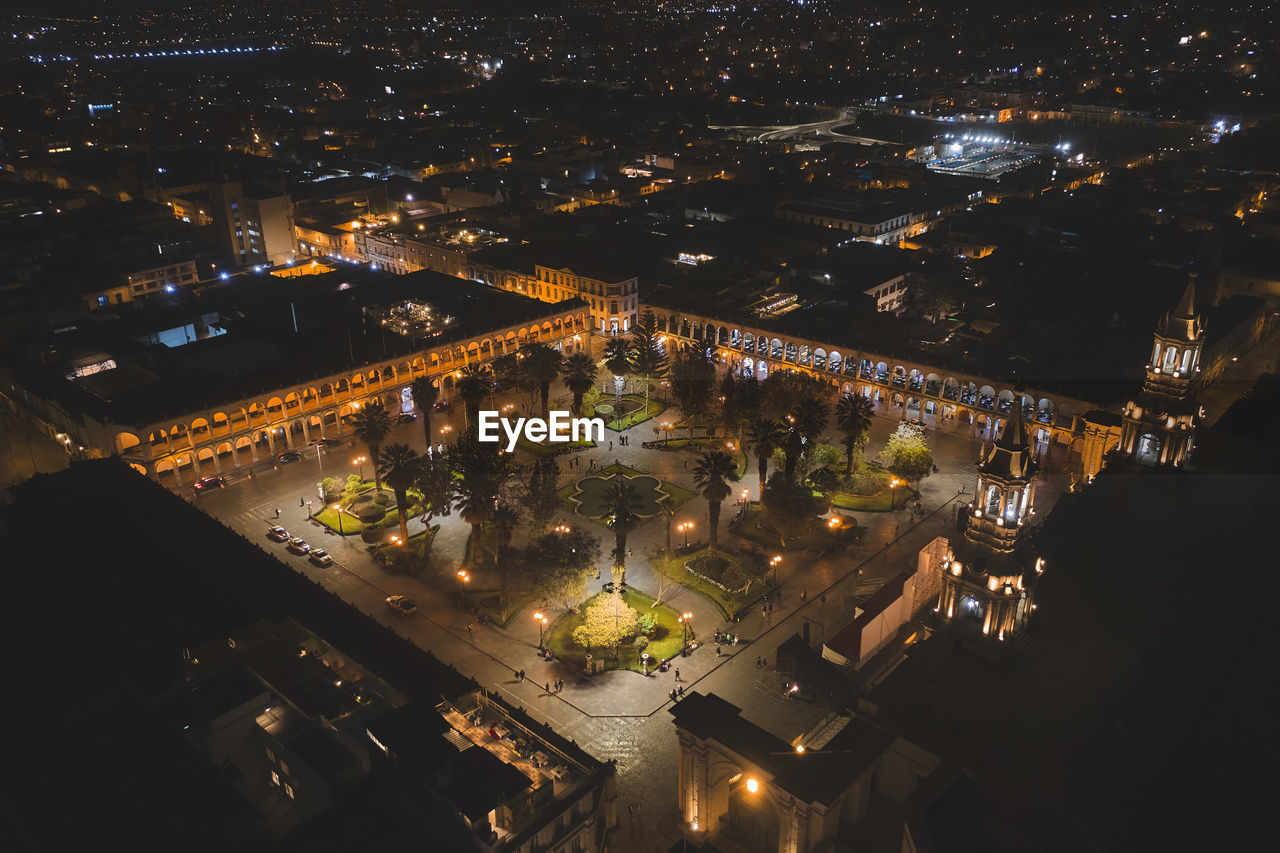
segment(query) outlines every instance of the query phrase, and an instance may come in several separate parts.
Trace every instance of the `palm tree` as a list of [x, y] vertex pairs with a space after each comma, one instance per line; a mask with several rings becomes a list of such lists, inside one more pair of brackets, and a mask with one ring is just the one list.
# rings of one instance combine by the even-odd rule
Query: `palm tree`
[[607, 342], [604, 354], [604, 363], [614, 376], [615, 404], [615, 420], [618, 415], [624, 378], [631, 370], [631, 357], [632, 349], [630, 341], [626, 338], [614, 337]]
[[464, 474], [457, 484], [455, 506], [462, 520], [472, 526], [473, 561], [478, 564], [483, 561], [481, 530], [484, 524], [490, 520], [495, 510], [496, 487], [492, 487], [484, 477]]
[[375, 471], [380, 478], [384, 478], [396, 497], [402, 542], [407, 544], [409, 539], [407, 525], [408, 489], [416, 483], [420, 455], [406, 444], [392, 444], [383, 449], [375, 457]]
[[702, 454], [698, 463], [693, 470], [695, 487], [709, 503], [710, 543], [711, 553], [715, 553], [718, 541], [717, 530], [721, 504], [732, 492], [729, 482], [737, 482], [740, 478], [736, 470], [737, 464], [735, 458], [725, 450], [715, 449]]
[[420, 493], [423, 513], [422, 520], [427, 525], [433, 516], [446, 516], [450, 514], [454, 491], [455, 482], [452, 470], [445, 456], [438, 454], [419, 456], [413, 488]]
[[468, 364], [461, 369], [460, 374], [456, 379], [455, 386], [459, 395], [463, 399], [467, 426], [471, 425], [485, 396], [492, 391], [493, 372], [487, 367], [481, 364]]
[[845, 393], [836, 406], [836, 425], [844, 437], [842, 443], [846, 451], [846, 478], [852, 474], [854, 451], [866, 436], [870, 427], [873, 408], [871, 401], [867, 397]]
[[783, 424], [771, 418], [759, 418], [748, 424], [747, 439], [757, 459], [758, 466], [760, 501], [762, 508], [764, 504], [764, 494], [769, 462], [776, 450], [782, 446], [786, 438], [787, 432]]
[[520, 352], [520, 370], [530, 383], [538, 388], [541, 410], [544, 415], [549, 414], [549, 394], [552, 383], [558, 378], [562, 361], [561, 354], [544, 343], [535, 342], [525, 346]]
[[472, 526], [472, 540], [474, 544], [474, 562], [482, 562], [482, 551], [481, 528], [492, 518], [500, 485], [510, 472], [510, 457], [497, 454], [490, 446], [469, 440], [460, 440], [455, 446], [449, 458], [458, 475], [454, 486], [455, 498], [455, 507], [464, 521]]
[[676, 512], [676, 508], [674, 503], [669, 496], [660, 502], [661, 513], [665, 523], [666, 542], [665, 546], [664, 555], [669, 555], [671, 551], [671, 535], [672, 525]]
[[562, 367], [565, 385], [573, 395], [572, 409], [575, 416], [580, 416], [583, 397], [587, 391], [592, 388], [597, 377], [598, 367], [592, 358], [584, 353], [575, 353], [566, 358]]
[[805, 398], [800, 400], [796, 407], [795, 413], [787, 418], [790, 428], [786, 444], [785, 472], [788, 482], [795, 482], [796, 469], [801, 457], [812, 444], [820, 437], [826, 426], [828, 411], [826, 403], [817, 398]]
[[360, 441], [368, 446], [370, 460], [374, 461], [375, 483], [377, 490], [381, 491], [381, 476], [378, 470], [377, 462], [381, 443], [389, 434], [392, 424], [390, 417], [380, 402], [370, 402], [356, 412], [352, 419], [352, 428], [355, 435]]
[[616, 475], [605, 493], [604, 498], [605, 517], [615, 536], [614, 565], [622, 569], [622, 579], [625, 579], [626, 544], [628, 535], [636, 527], [640, 520], [636, 513], [642, 504], [634, 486]]
[[496, 552], [499, 556], [500, 608], [505, 615], [508, 587], [508, 570], [513, 560], [505, 558], [520, 518], [520, 513], [518, 509], [506, 503], [499, 503], [493, 511], [490, 520], [496, 539]]
[[659, 340], [659, 331], [656, 317], [652, 310], [647, 309], [640, 316], [633, 330], [631, 341], [632, 352], [630, 362], [632, 373], [643, 383], [645, 390], [645, 410], [646, 414], [649, 400], [649, 385], [658, 382], [666, 376], [668, 369], [668, 359]]
[[431, 447], [433, 443], [431, 424], [432, 408], [439, 396], [439, 388], [432, 380], [426, 377], [420, 377], [410, 382], [410, 388], [415, 404], [418, 408], [422, 418], [425, 438], [427, 447]]

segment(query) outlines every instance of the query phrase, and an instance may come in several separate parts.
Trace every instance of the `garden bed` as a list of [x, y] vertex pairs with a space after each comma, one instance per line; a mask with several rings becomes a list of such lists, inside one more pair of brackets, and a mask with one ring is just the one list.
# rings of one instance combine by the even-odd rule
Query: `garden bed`
[[380, 559], [392, 571], [404, 571], [414, 576], [419, 576], [429, 560], [430, 552], [435, 536], [440, 529], [440, 525], [433, 525], [430, 529], [411, 536], [407, 546], [391, 543], [372, 546], [375, 559]]
[[[657, 623], [645, 649], [651, 660], [650, 669], [659, 661], [678, 656], [683, 645], [683, 627], [679, 620], [679, 613], [665, 604], [654, 605], [654, 599], [644, 593], [629, 588], [623, 592], [623, 601], [641, 613], [654, 617]], [[596, 598], [607, 593], [600, 593], [582, 604], [576, 613], [566, 613], [557, 618], [546, 631], [545, 642], [555, 656], [577, 667], [585, 669], [587, 650], [578, 645], [572, 638], [573, 630], [583, 624], [583, 612]], [[631, 642], [626, 641], [620, 646], [617, 662], [612, 648], [590, 650], [594, 660], [600, 662], [605, 669], [627, 669], [637, 672], [642, 672], [640, 653]]]
[[[662, 575], [712, 602], [727, 621], [738, 611], [760, 599], [770, 588], [767, 577], [755, 577], [743, 592], [731, 592], [718, 582], [688, 570], [687, 565], [709, 555], [709, 549], [705, 548], [688, 553], [669, 557], [652, 554], [649, 558], [650, 565]], [[732, 557], [732, 553], [720, 548], [720, 554]]]
[[[606, 427], [616, 432], [621, 432], [635, 425], [651, 419], [666, 410], [667, 405], [651, 397], [646, 408], [644, 395], [636, 394], [624, 394], [621, 399], [627, 410], [620, 415], [614, 411], [607, 416], [599, 415], [604, 421]], [[597, 410], [603, 405], [613, 406], [612, 397], [602, 395], [601, 400], [596, 404]]]
[[856, 521], [848, 518], [837, 528], [829, 528], [827, 519], [817, 516], [795, 521], [789, 520], [785, 547], [776, 529], [776, 523], [768, 510], [761, 511], [758, 504], [752, 504], [744, 517], [733, 523], [731, 528], [734, 533], [767, 549], [793, 551], [815, 548], [823, 550], [855, 542], [859, 535]]

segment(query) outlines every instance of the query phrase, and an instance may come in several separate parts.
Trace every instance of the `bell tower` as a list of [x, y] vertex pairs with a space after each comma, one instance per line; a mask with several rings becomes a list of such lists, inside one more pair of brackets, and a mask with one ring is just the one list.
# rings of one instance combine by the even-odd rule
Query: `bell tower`
[[1120, 452], [1140, 463], [1154, 467], [1177, 467], [1183, 465], [1193, 447], [1194, 431], [1199, 421], [1201, 407], [1192, 394], [1193, 385], [1199, 372], [1204, 333], [1203, 321], [1196, 309], [1195, 285], [1197, 273], [1192, 271], [1184, 293], [1173, 313], [1164, 313], [1157, 326], [1151, 358], [1147, 365], [1142, 391], [1125, 407]]
[[1044, 561], [1034, 557], [1026, 541], [1025, 525], [1033, 513], [1035, 481], [1039, 468], [1023, 418], [1022, 407], [1015, 401], [1003, 433], [989, 449], [985, 448], [978, 469], [974, 501], [965, 508], [964, 538], [952, 545], [941, 566], [942, 590], [936, 609], [943, 620], [980, 629], [982, 635], [1003, 641], [1021, 626], [1035, 605], [1030, 601], [1035, 578], [1043, 571]]

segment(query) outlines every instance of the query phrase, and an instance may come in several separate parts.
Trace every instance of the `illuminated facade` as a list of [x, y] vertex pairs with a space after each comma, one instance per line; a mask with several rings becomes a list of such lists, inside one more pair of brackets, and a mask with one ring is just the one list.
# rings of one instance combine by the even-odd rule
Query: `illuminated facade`
[[941, 565], [942, 589], [936, 609], [943, 621], [978, 630], [984, 636], [1004, 641], [1023, 625], [1033, 608], [1032, 593], [1033, 579], [1044, 570], [1043, 560], [1034, 557], [1026, 546], [1025, 528], [1034, 511], [1034, 487], [1039, 467], [1020, 412], [1015, 409], [1003, 433], [983, 455], [978, 467], [974, 501], [966, 508], [965, 534]]
[[1202, 409], [1192, 393], [1201, 369], [1200, 361], [1204, 337], [1204, 324], [1195, 307], [1195, 275], [1193, 272], [1175, 312], [1163, 315], [1156, 329], [1152, 353], [1141, 392], [1125, 406], [1120, 452], [1138, 463], [1154, 467], [1181, 467], [1194, 447], [1194, 431], [1202, 414]]

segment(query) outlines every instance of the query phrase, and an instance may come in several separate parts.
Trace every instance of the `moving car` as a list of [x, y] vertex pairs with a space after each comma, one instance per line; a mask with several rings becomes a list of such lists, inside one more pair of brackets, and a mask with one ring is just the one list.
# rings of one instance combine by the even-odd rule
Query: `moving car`
[[292, 450], [279, 453], [276, 457], [277, 462], [281, 464], [296, 462], [302, 460], [302, 454], [297, 451]]
[[410, 615], [416, 612], [417, 608], [417, 604], [413, 599], [400, 595], [393, 595], [386, 599], [387, 605], [401, 615]]
[[291, 538], [290, 535], [286, 529], [280, 526], [272, 526], [267, 533], [268, 538], [278, 542], [287, 542]]
[[301, 537], [295, 537], [290, 539], [287, 547], [290, 552], [301, 555], [307, 554], [312, 549]]
[[312, 548], [308, 555], [311, 562], [319, 566], [326, 566], [331, 565], [333, 561], [331, 557], [324, 549], [318, 548]]
[[328, 438], [321, 438], [315, 440], [310, 443], [311, 446], [318, 446], [326, 448], [335, 447], [341, 444], [339, 440]]
[[448, 411], [450, 407], [450, 403], [446, 401], [440, 401], [433, 404], [433, 410], [439, 412]]
[[203, 491], [208, 489], [225, 487], [225, 479], [221, 476], [210, 476], [199, 479], [195, 482], [194, 487], [196, 491]]
[[412, 423], [416, 421], [416, 415], [408, 412], [403, 412], [396, 416], [395, 421], [397, 424]]

